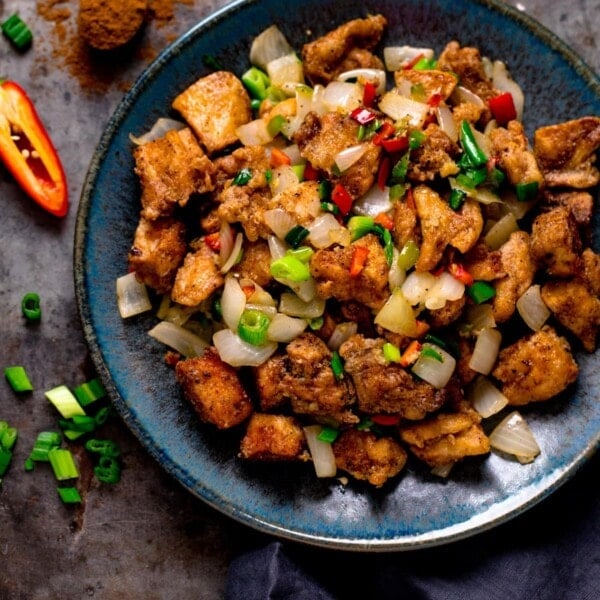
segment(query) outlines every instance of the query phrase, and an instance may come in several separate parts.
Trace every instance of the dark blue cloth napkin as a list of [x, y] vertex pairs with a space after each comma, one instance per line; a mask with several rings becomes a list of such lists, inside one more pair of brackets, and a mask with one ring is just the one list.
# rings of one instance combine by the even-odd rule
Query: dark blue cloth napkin
[[600, 600], [600, 456], [594, 456], [578, 473], [551, 496], [518, 517], [492, 530], [448, 545], [415, 551], [390, 553], [353, 553], [309, 547], [264, 537], [232, 561], [228, 575], [226, 600], [325, 600], [358, 598], [388, 600]]

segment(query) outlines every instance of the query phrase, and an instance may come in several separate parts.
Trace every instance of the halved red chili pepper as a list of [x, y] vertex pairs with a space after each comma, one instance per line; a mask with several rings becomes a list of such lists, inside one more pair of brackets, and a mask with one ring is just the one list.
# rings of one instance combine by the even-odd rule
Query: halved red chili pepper
[[339, 209], [342, 215], [346, 215], [350, 210], [352, 208], [353, 200], [351, 196], [344, 186], [340, 183], [336, 183], [332, 191], [331, 197], [333, 201]]
[[401, 152], [407, 149], [409, 145], [409, 140], [407, 136], [402, 136], [393, 138], [381, 140], [381, 145], [388, 153], [392, 153]]
[[494, 117], [499, 125], [506, 125], [508, 122], [517, 118], [517, 114], [512, 94], [510, 92], [506, 92], [489, 99], [488, 103]]
[[32, 102], [24, 90], [17, 83], [3, 80], [0, 84], [0, 158], [22, 189], [37, 203], [48, 212], [59, 217], [65, 216], [68, 209], [68, 192], [66, 178], [62, 164], [49, 136], [42, 123]]

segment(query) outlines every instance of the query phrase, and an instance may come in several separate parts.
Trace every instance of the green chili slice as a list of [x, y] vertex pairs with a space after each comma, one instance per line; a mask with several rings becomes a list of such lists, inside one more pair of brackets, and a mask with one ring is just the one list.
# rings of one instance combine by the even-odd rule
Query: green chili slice
[[481, 304], [494, 297], [496, 292], [494, 286], [484, 281], [475, 281], [471, 286], [467, 286], [466, 291], [470, 298], [477, 304]]

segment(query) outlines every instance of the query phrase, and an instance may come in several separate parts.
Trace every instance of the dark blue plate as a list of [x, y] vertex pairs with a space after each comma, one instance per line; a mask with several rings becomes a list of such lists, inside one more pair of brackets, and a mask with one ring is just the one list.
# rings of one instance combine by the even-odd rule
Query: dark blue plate
[[139, 215], [139, 186], [133, 172], [132, 146], [127, 136], [147, 131], [158, 117], [170, 114], [170, 104], [175, 95], [210, 70], [202, 61], [207, 55], [216, 58], [223, 67], [240, 74], [247, 68], [251, 39], [275, 22], [298, 49], [310, 34], [319, 35], [350, 19], [381, 11], [390, 21], [385, 42], [433, 47], [438, 53], [451, 39], [479, 47], [484, 55], [505, 61], [526, 94], [525, 126], [529, 134], [538, 126], [590, 114], [600, 114], [600, 82], [586, 65], [552, 34], [528, 17], [497, 1], [438, 0], [362, 1], [306, 0], [283, 7], [281, 0], [238, 1], [203, 21], [162, 53], [124, 98], [109, 123], [91, 163], [80, 203], [75, 240], [75, 277], [78, 305], [93, 361], [121, 416], [147, 449], [171, 475], [193, 493], [227, 515], [265, 532], [316, 545], [355, 550], [400, 550], [445, 543], [487, 529], [516, 516], [558, 488], [597, 448], [600, 438], [600, 405], [596, 396], [599, 374], [597, 356], [578, 355], [581, 372], [578, 385], [562, 398], [524, 412], [543, 450], [534, 463], [524, 466], [493, 455], [457, 466], [447, 481], [434, 478], [418, 465], [410, 465], [404, 474], [379, 491], [352, 481], [346, 488], [334, 480], [316, 480], [309, 465], [247, 465], [236, 458], [237, 435], [216, 432], [200, 424], [174, 382], [173, 372], [163, 361], [164, 348], [145, 333], [155, 323], [151, 315], [124, 321], [118, 315], [115, 298], [115, 279], [127, 271], [126, 258]]

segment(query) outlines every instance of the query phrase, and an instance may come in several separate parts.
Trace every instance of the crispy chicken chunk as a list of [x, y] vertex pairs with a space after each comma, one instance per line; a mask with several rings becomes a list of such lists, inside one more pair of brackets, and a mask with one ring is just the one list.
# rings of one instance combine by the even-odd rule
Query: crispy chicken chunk
[[588, 226], [591, 220], [594, 206], [594, 200], [592, 195], [586, 191], [563, 191], [545, 190], [542, 199], [543, 203], [551, 208], [558, 206], [563, 206], [569, 209], [577, 225], [581, 227]]
[[263, 287], [269, 284], [273, 279], [270, 269], [271, 256], [267, 242], [263, 240], [259, 240], [255, 242], [246, 242], [244, 245], [241, 261], [230, 270], [234, 273], [239, 274], [241, 278], [246, 278], [250, 279], [258, 285]]
[[595, 352], [598, 329], [600, 324], [600, 301], [596, 295], [592, 294], [585, 284], [576, 280], [568, 281], [554, 281], [546, 282], [541, 289], [542, 299], [560, 323], [579, 338], [584, 348], [589, 352]]
[[253, 119], [249, 95], [241, 82], [233, 73], [225, 71], [217, 71], [199, 79], [175, 98], [172, 104], [173, 108], [179, 112], [194, 131], [206, 149], [209, 155], [236, 143], [239, 139], [235, 129]]
[[130, 269], [136, 272], [137, 279], [161, 294], [168, 292], [172, 287], [177, 271], [187, 251], [185, 236], [186, 229], [183, 222], [170, 218], [162, 218], [152, 221], [142, 217], [137, 225], [133, 243], [128, 254], [128, 262]]
[[547, 212], [542, 213], [537, 216], [532, 224], [531, 243], [531, 250], [532, 256], [539, 266], [546, 269], [549, 275], [559, 277], [569, 277], [574, 276], [581, 270], [581, 241], [578, 229], [571, 212], [568, 208], [559, 206]]
[[[373, 234], [368, 234], [346, 247], [335, 247], [318, 250], [312, 257], [310, 263], [310, 271], [316, 281], [318, 294], [322, 299], [335, 298], [341, 301], [355, 300], [375, 309], [382, 307], [389, 296], [388, 276], [389, 268], [384, 251], [377, 236]], [[368, 251], [365, 265], [358, 275], [351, 275], [350, 268], [356, 247], [365, 247]]]
[[510, 405], [518, 406], [550, 399], [560, 393], [576, 380], [578, 373], [578, 367], [572, 355], [567, 340], [557, 335], [556, 331], [551, 326], [546, 326], [540, 330], [520, 339], [500, 352], [496, 366], [492, 372], [493, 376], [502, 383], [501, 390], [508, 400]]
[[141, 201], [142, 207], [142, 215], [149, 220], [172, 215], [177, 205], [185, 206], [192, 194], [212, 191], [214, 187], [213, 179], [214, 167], [210, 159], [206, 156], [189, 128], [179, 130], [170, 130], [163, 137], [136, 147], [134, 151], [135, 166], [134, 171], [138, 175], [142, 189]]
[[468, 252], [476, 243], [481, 233], [483, 226], [483, 220], [479, 203], [468, 199], [457, 212], [452, 210], [436, 191], [425, 185], [419, 185], [414, 188], [413, 194], [420, 222], [423, 239], [418, 260], [416, 266], [416, 271], [431, 271], [442, 258], [445, 248], [449, 245], [464, 253]]
[[496, 294], [493, 300], [493, 314], [496, 322], [505, 322], [514, 314], [517, 299], [531, 286], [536, 272], [536, 266], [531, 255], [529, 235], [524, 231], [517, 231], [512, 233], [509, 239], [500, 249], [502, 268], [506, 276], [497, 280], [495, 284]]
[[408, 444], [411, 452], [431, 467], [441, 466], [454, 463], [468, 456], [484, 455], [490, 452], [490, 442], [480, 424], [482, 418], [473, 409], [462, 412], [436, 415], [421, 422], [400, 428], [400, 438]]
[[424, 418], [426, 414], [440, 408], [444, 401], [444, 395], [437, 392], [430, 384], [416, 379], [402, 367], [395, 363], [387, 363], [384, 358], [382, 348], [385, 340], [381, 338], [373, 339], [365, 338], [361, 335], [355, 335], [342, 344], [339, 350], [340, 355], [344, 360], [345, 371], [352, 377], [358, 398], [358, 409], [368, 414], [394, 414], [406, 419], [415, 420]]
[[173, 301], [185, 306], [196, 306], [206, 299], [224, 284], [224, 279], [218, 267], [216, 260], [216, 254], [202, 241], [196, 250], [190, 252], [185, 256], [183, 264], [177, 272], [171, 293], [171, 297]]
[[600, 255], [596, 254], [591, 248], [587, 248], [582, 252], [583, 270], [580, 275], [589, 289], [597, 296], [600, 296]]
[[506, 174], [510, 182], [514, 185], [524, 183], [537, 183], [540, 189], [544, 182], [544, 178], [539, 168], [533, 151], [529, 149], [528, 141], [522, 123], [514, 120], [509, 122], [506, 128], [500, 127], [491, 130], [489, 136], [492, 147], [492, 155], [498, 158], [499, 165]]
[[259, 413], [255, 413], [250, 417], [245, 434], [241, 441], [240, 448], [240, 454], [242, 458], [251, 460], [270, 461], [284, 460], [288, 461], [301, 459], [305, 451], [305, 440], [302, 428], [294, 417], [281, 415]]
[[537, 129], [534, 135], [534, 152], [545, 179], [546, 185], [553, 187], [560, 187], [564, 186], [580, 189], [596, 186], [600, 181], [600, 172], [595, 165], [596, 152], [600, 147], [600, 117], [594, 116], [587, 116], [582, 118], [544, 127]]
[[343, 432], [332, 445], [337, 467], [342, 470], [347, 472], [359, 480], [365, 480], [376, 487], [381, 487], [391, 478], [401, 472], [407, 460], [407, 456], [405, 451], [396, 440], [388, 437], [378, 438], [370, 432], [351, 429]]
[[247, 419], [253, 410], [251, 401], [240, 381], [235, 369], [222, 361], [214, 348], [208, 348], [201, 356], [190, 358], [177, 362], [175, 369], [177, 381], [182, 387], [185, 396], [191, 404], [203, 422], [212, 424], [219, 429], [227, 429], [238, 425]]
[[312, 84], [326, 84], [334, 79], [340, 74], [346, 71], [361, 67], [384, 69], [383, 64], [380, 59], [374, 56], [371, 52], [379, 42], [387, 24], [387, 20], [381, 14], [361, 19], [356, 19], [347, 22], [318, 39], [304, 45], [302, 51], [302, 58], [305, 75]]
[[424, 132], [426, 136], [420, 146], [411, 153], [411, 160], [407, 176], [409, 180], [417, 182], [431, 181], [438, 177], [447, 177], [459, 173], [459, 168], [453, 159], [458, 153], [458, 147], [437, 124], [429, 124]]
[[507, 275], [503, 267], [502, 254], [500, 250], [492, 250], [483, 242], [479, 242], [464, 256], [463, 265], [467, 271], [471, 274], [474, 280], [492, 281]]
[[452, 73], [444, 71], [433, 69], [422, 70], [418, 69], [402, 69], [394, 72], [394, 80], [397, 88], [401, 90], [414, 88], [412, 87], [418, 85], [424, 96], [423, 101], [445, 101], [450, 97], [458, 84], [458, 78]]
[[417, 213], [416, 208], [406, 201], [399, 200], [393, 203], [392, 216], [394, 223], [394, 227], [392, 230], [392, 235], [397, 247], [402, 249], [406, 243], [412, 240], [420, 246], [421, 235], [417, 220]]
[[356, 199], [365, 194], [373, 185], [379, 166], [379, 161], [381, 154], [381, 147], [371, 143], [365, 143], [366, 151], [360, 158], [340, 175], [334, 173], [335, 159], [340, 151], [357, 145], [359, 123], [348, 115], [344, 115], [333, 112], [322, 115], [311, 112], [305, 118], [302, 124], [293, 137], [294, 142], [298, 144], [301, 155], [309, 161], [313, 167], [328, 174], [329, 178], [343, 185], [351, 196]]

